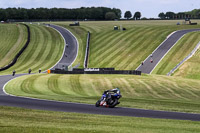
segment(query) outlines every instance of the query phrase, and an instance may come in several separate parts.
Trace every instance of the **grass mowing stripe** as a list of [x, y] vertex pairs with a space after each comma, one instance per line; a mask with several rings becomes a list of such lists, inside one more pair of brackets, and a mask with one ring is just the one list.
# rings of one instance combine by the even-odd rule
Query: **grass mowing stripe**
[[59, 88], [58, 79], [62, 76], [60, 75], [53, 75], [49, 77], [48, 80], [47, 85], [48, 83], [48, 87], [53, 93], [61, 95], [65, 95], [66, 94], [62, 91], [63, 90]]
[[[136, 43], [139, 45], [131, 45], [129, 48], [128, 46], [126, 51], [125, 49], [120, 56], [119, 57], [119, 58], [115, 64], [112, 65], [119, 67], [117, 68], [120, 69], [133, 69], [133, 67], [130, 68], [126, 66], [132, 66], [130, 65], [131, 63], [131, 62], [135, 64], [134, 60], [133, 62], [134, 57], [136, 57], [136, 54], [131, 52], [135, 50], [136, 51], [139, 49], [137, 48], [143, 49], [139, 47], [141, 47], [141, 46], [145, 47], [147, 46], [140, 44], [144, 41], [143, 40], [142, 38], [137, 41], [140, 41]], [[147, 32], [146, 35], [150, 33], [148, 32]], [[122, 57], [126, 57], [125, 59]], [[126, 61], [129, 60], [128, 62]]]
[[[116, 43], [119, 42], [119, 40], [113, 39], [113, 40], [109, 42], [107, 46], [98, 51], [98, 54], [97, 52], [95, 53], [99, 56], [95, 57], [95, 59], [94, 60], [90, 59], [94, 62], [104, 61], [102, 63], [104, 63], [107, 59], [108, 55], [112, 55], [115, 49], [116, 52], [117, 48], [119, 52], [119, 49], [118, 48], [122, 45], [119, 43]], [[127, 36], [127, 34], [123, 34], [118, 38], [125, 38], [123, 37]], [[100, 63], [99, 65], [102, 67], [102, 64]], [[115, 43], [113, 43], [113, 42], [117, 42]], [[105, 67], [104, 65], [103, 67]], [[109, 45], [110, 44], [112, 45]], [[101, 53], [103, 54], [100, 54]]]
[[[119, 60], [112, 60], [110, 63], [117, 61]], [[143, 34], [141, 31], [140, 34], [138, 36]], [[119, 57], [121, 57], [121, 56], [122, 55], [118, 53], [120, 56]], [[117, 64], [113, 65], [115, 66], [116, 65], [117, 67]], [[127, 45], [129, 46], [131, 44]], [[129, 48], [129, 47], [126, 48], [130, 49]], [[125, 49], [124, 51], [126, 52]], [[150, 28], [149, 30], [151, 30]], [[145, 32], [145, 31], [144, 30], [144, 32]], [[125, 42], [125, 44], [126, 44], [126, 43]], [[123, 51], [123, 50], [122, 49], [122, 51]], [[119, 52], [120, 52], [120, 51], [119, 50]], [[124, 57], [124, 56], [123, 55], [123, 57]], [[109, 60], [109, 59], [108, 58], [108, 60]], [[106, 63], [105, 62], [105, 64], [106, 64]]]
[[92, 53], [97, 51], [101, 48], [106, 44], [109, 43], [112, 38], [115, 38], [120, 35], [120, 32], [118, 32], [114, 34], [113, 35], [114, 31], [110, 32], [111, 31], [107, 32], [103, 32], [95, 35], [98, 37], [92, 37], [91, 40], [91, 47], [95, 47], [92, 49], [91, 50]]
[[146, 84], [144, 80], [140, 80], [139, 82], [145, 86], [146, 90], [146, 92], [151, 93], [150, 96], [153, 98], [162, 98], [160, 97], [159, 97], [158, 93], [154, 91], [153, 91], [152, 87], [148, 84]]
[[[116, 45], [114, 44], [118, 42], [118, 40], [124, 39], [125, 36], [126, 38], [128, 34], [130, 37], [130, 34], [135, 34], [133, 33], [137, 32], [137, 30], [135, 31], [134, 29], [130, 29], [132, 30], [127, 31], [124, 33], [125, 32], [116, 31], [114, 32], [119, 32], [117, 34], [113, 34], [109, 36], [109, 38], [105, 33], [104, 36], [107, 36], [107, 39], [106, 39], [102, 41], [101, 42], [98, 46], [97, 45], [95, 50], [94, 48], [95, 51], [99, 49], [101, 49], [101, 51], [105, 51], [106, 49], [110, 48], [110, 46]], [[98, 52], [94, 52], [98, 55], [100, 54]], [[104, 45], [107, 44], [106, 46], [102, 47], [102, 45]], [[108, 45], [111, 44], [113, 45]], [[111, 40], [113, 41], [110, 41]]]
[[35, 34], [31, 34], [31, 40], [33, 40], [33, 38], [37, 38], [35, 40], [30, 42], [31, 47], [32, 46], [30, 50], [29, 48], [29, 56], [26, 56], [22, 62], [26, 62], [26, 64], [21, 67], [22, 68], [17, 71], [20, 71], [27, 70], [32, 67], [32, 65], [36, 63], [36, 62], [40, 60], [37, 59], [41, 57], [38, 55], [42, 54], [45, 49], [46, 48], [41, 45], [39, 45], [39, 42], [41, 42], [41, 44], [44, 44], [44, 37], [42, 32], [38, 27], [34, 26], [35, 27], [31, 30], [32, 31], [30, 32]]
[[[117, 68], [120, 69], [126, 69], [129, 63], [129, 67], [131, 62], [132, 62], [133, 58], [133, 57], [137, 56], [134, 54], [132, 55], [128, 54], [135, 50], [139, 50], [138, 51], [143, 49], [147, 46], [143, 44], [144, 42], [143, 38], [137, 40], [140, 42], [136, 43], [139, 45], [132, 45], [131, 47], [129, 43], [129, 45], [130, 47], [127, 46], [128, 50], [121, 50], [124, 52], [121, 52], [121, 53], [118, 60], [113, 64], [111, 65], [119, 67]], [[152, 30], [148, 32], [147, 30], [147, 33], [145, 35], [145, 36], [150, 34], [155, 30]], [[129, 60], [129, 62], [126, 62], [126, 60]], [[125, 60], [124, 57], [127, 57]], [[132, 69], [134, 68], [130, 68], [128, 69]], [[111, 61], [110, 63], [112, 63]]]
[[162, 88], [166, 89], [164, 90], [168, 92], [166, 93], [168, 98], [169, 95], [170, 96], [174, 97], [172, 98], [179, 97], [177, 98], [182, 98], [179, 94], [175, 93], [171, 88], [166, 85], [168, 84], [162, 84], [158, 81], [156, 81], [155, 84], [161, 88]]
[[[131, 34], [125, 37], [115, 44], [116, 47], [120, 47], [118, 49], [116, 48], [115, 47], [111, 47], [114, 48], [112, 49], [110, 47], [110, 50], [116, 49], [117, 49], [117, 50], [116, 50], [113, 52], [111, 52], [107, 54], [107, 56], [105, 53], [104, 58], [106, 57], [105, 62], [103, 65], [103, 66], [107, 64], [109, 65], [109, 62], [112, 64], [113, 61], [118, 61], [120, 60], [112, 60], [111, 62], [108, 60], [110, 60], [117, 56], [117, 57], [121, 57], [123, 54], [124, 51], [126, 54], [126, 50], [129, 49], [130, 44], [129, 43], [125, 43], [127, 39], [131, 37], [133, 35]], [[121, 46], [122, 49], [120, 49]], [[109, 52], [109, 50], [106, 51], [107, 52], [108, 51]], [[109, 56], [108, 54], [109, 54], [111, 55]], [[142, 35], [142, 32], [141, 33]]]
[[[61, 43], [60, 45], [59, 42], [63, 42], [60, 40], [59, 39], [58, 43], [55, 43], [57, 42], [53, 40], [57, 40], [52, 38], [55, 36], [55, 38], [57, 34], [53, 34], [56, 32], [52, 32], [52, 29], [48, 28], [45, 27], [45, 29], [49, 32], [45, 33], [48, 35], [49, 33], [48, 42], [46, 42], [46, 44], [50, 44], [51, 45], [44, 46], [42, 46], [46, 48], [44, 50], [42, 54], [43, 55], [37, 55], [40, 56], [39, 62], [41, 63], [39, 64], [37, 64], [34, 66], [38, 68], [39, 67], [41, 68], [43, 66], [44, 62], [48, 67], [49, 69], [53, 64], [54, 66], [54, 63], [47, 61], [50, 60], [58, 60], [60, 58], [61, 54], [59, 54], [59, 51], [63, 49], [60, 49], [63, 47]], [[59, 45], [56, 45], [54, 44], [58, 44]]]
[[17, 25], [10, 24], [6, 24], [4, 25], [0, 24], [0, 31], [1, 35], [0, 40], [0, 54], [1, 52], [0, 59], [0, 67], [2, 67], [9, 64], [24, 45], [27, 38], [27, 31], [25, 26], [21, 25], [15, 26]]
[[[80, 75], [80, 79], [81, 87], [84, 88], [85, 88], [84, 91], [88, 96], [97, 96], [97, 94], [95, 90], [95, 88], [94, 90], [92, 85], [93, 79], [91, 79], [91, 78], [87, 76], [88, 77], [84, 77]], [[84, 83], [85, 78], [89, 79], [91, 83], [87, 84]]]
[[96, 32], [95, 28], [82, 25], [81, 28], [85, 29], [83, 30], [85, 31], [89, 31], [91, 33], [96, 33], [97, 31]]
[[48, 94], [48, 95], [52, 96], [56, 94], [55, 93], [51, 91], [48, 85], [49, 84], [48, 80], [49, 82], [49, 77], [52, 75], [41, 74], [39, 75], [38, 76], [35, 80], [35, 82], [34, 87], [38, 89], [40, 92], [41, 93], [44, 95]]
[[59, 79], [58, 83], [59, 81], [59, 87], [63, 89], [61, 90], [65, 92], [65, 94], [70, 95], [76, 95], [76, 93], [72, 88], [70, 80], [70, 76], [66, 77], [65, 75], [61, 75], [61, 77], [59, 77], [58, 81]]
[[[15, 26], [17, 25], [4, 25], [0, 24], [1, 28], [0, 32], [1, 34], [1, 44], [0, 42], [1, 46], [0, 44], [1, 49], [0, 50], [1, 54], [0, 58], [1, 56], [0, 60], [1, 59], [6, 55], [7, 52], [8, 54], [9, 49], [13, 47], [11, 46], [17, 41], [18, 37], [19, 29]], [[11, 38], [13, 39], [10, 39]]]
[[136, 87], [137, 85], [133, 83], [135, 81], [133, 81], [128, 78], [127, 77], [127, 81], [130, 85], [130, 89], [131, 89], [133, 93], [131, 93], [133, 96], [140, 97], [140, 95], [137, 91]]
[[21, 89], [24, 93], [31, 94], [43, 94], [41, 92], [36, 89], [41, 89], [39, 88], [35, 88], [34, 85], [35, 80], [39, 77], [37, 76], [33, 75], [35, 76], [31, 76], [27, 78], [23, 81], [21, 85]]
[[[49, 99], [65, 101], [87, 103], [94, 104], [101, 96], [104, 90], [107, 90], [112, 88], [119, 87], [121, 90], [123, 97], [119, 106], [132, 107], [142, 108], [146, 109], [165, 110], [177, 111], [190, 112], [199, 112], [199, 108], [200, 90], [200, 82], [197, 80], [178, 78], [163, 76], [147, 75], [143, 76], [125, 75], [59, 75], [61, 76], [55, 75], [39, 74], [37, 75], [33, 75], [23, 76], [13, 80], [7, 85], [5, 89], [7, 93], [15, 94], [23, 96], [28, 96]], [[21, 89], [21, 85], [23, 80], [25, 80], [24, 86], [31, 88], [29, 89], [26, 88], [26, 93]], [[59, 92], [51, 92], [49, 89], [50, 87]], [[48, 83], [49, 79], [54, 79]], [[195, 96], [190, 94], [194, 94], [195, 92]], [[163, 88], [160, 84], [164, 86]], [[165, 88], [169, 88], [169, 90]]]
[[124, 78], [120, 78], [116, 79], [120, 85], [119, 88], [124, 88], [125, 91], [122, 93], [127, 93], [127, 95], [133, 94], [132, 95], [136, 94], [137, 95], [135, 91], [133, 90], [135, 89], [132, 89], [129, 83], [130, 82], [126, 82], [128, 81]]
[[106, 36], [106, 37], [107, 38], [102, 41], [101, 42], [99, 45], [95, 45], [98, 43], [95, 43], [93, 44], [91, 40], [91, 48], [92, 50], [93, 45], [94, 46], [96, 47], [96, 51], [94, 48], [95, 51], [90, 50], [92, 51], [91, 52], [91, 53], [95, 53], [96, 56], [94, 57], [98, 57], [102, 55], [100, 54], [103, 53], [105, 49], [108, 49], [113, 42], [114, 45], [114, 41], [115, 43], [117, 38], [119, 41], [119, 37], [118, 39], [117, 36], [120, 37], [122, 37], [124, 35], [119, 33], [121, 32], [118, 33], [111, 36], [103, 35]]
[[70, 81], [71, 85], [70, 83], [71, 87], [76, 94], [80, 94], [80, 95], [82, 94], [85, 95], [83, 94], [88, 95], [84, 92], [86, 91], [82, 89], [80, 82], [80, 75], [76, 76], [74, 75], [70, 75]]
[[[112, 39], [119, 38], [115, 40], [119, 40], [120, 40], [120, 36], [116, 35], [120, 32], [124, 33], [134, 29], [147, 28], [153, 28], [158, 30], [159, 33], [161, 30], [165, 31], [158, 36], [153, 35], [151, 36], [147, 36], [147, 38], [145, 38], [145, 42], [150, 40], [151, 38], [154, 43], [149, 47], [147, 48], [151, 49], [156, 48], [157, 44], [158, 44], [167, 37], [168, 34], [173, 31], [178, 30], [185, 29], [198, 28], [198, 26], [184, 25], [176, 26], [178, 25], [172, 24], [178, 22], [176, 21], [166, 21], [166, 23], [163, 22], [165, 21], [151, 21], [146, 22], [140, 21], [134, 22], [134, 21], [106, 22], [101, 22], [81, 22], [81, 26], [74, 28], [75, 27], [70, 27], [68, 26], [69, 22], [62, 22], [58, 24], [64, 25], [70, 29], [74, 33], [76, 33], [76, 36], [79, 36], [79, 40], [81, 40], [82, 45], [85, 46], [85, 43], [82, 42], [85, 41], [86, 36], [83, 37], [82, 35], [87, 33], [86, 29], [87, 30], [92, 30], [91, 46], [90, 48], [89, 67], [98, 67], [100, 66], [99, 61], [100, 59], [96, 60], [96, 57], [103, 54], [107, 48], [108, 42], [109, 44]], [[131, 64], [127, 67], [125, 68], [127, 69], [132, 68], [136, 68], [141, 62], [141, 60], [145, 60], [143, 58], [148, 56], [151, 53], [147, 53], [150, 51], [143, 51], [143, 53], [140, 53], [140, 51], [136, 51], [134, 50], [135, 53], [140, 54], [140, 58], [139, 56], [134, 63], [138, 65]], [[121, 26], [121, 25], [126, 28], [127, 28], [127, 31], [114, 31], [113, 28], [114, 25]], [[106, 35], [103, 33], [107, 33], [109, 34], [113, 37], [115, 36], [115, 38], [112, 38], [108, 39]], [[110, 46], [114, 46], [115, 41], [111, 42]], [[107, 47], [104, 51], [102, 50], [102, 47]], [[85, 49], [81, 51], [84, 53]], [[101, 53], [97, 53], [98, 50]], [[131, 47], [131, 45], [133, 44], [129, 43]], [[115, 67], [117, 66], [113, 66], [111, 67]], [[104, 39], [101, 38], [104, 37]], [[115, 49], [116, 50], [119, 48]], [[80, 59], [83, 60], [85, 59]]]
[[[27, 34], [26, 30], [27, 31], [25, 26], [24, 25], [21, 25], [17, 26], [17, 27], [19, 31], [19, 36], [17, 36], [18, 38], [15, 43], [11, 45], [13, 47], [9, 48], [8, 45], [10, 44], [4, 45], [6, 46], [5, 49], [6, 47], [5, 51], [1, 51], [1, 55], [3, 55], [4, 57], [2, 58], [0, 62], [0, 66], [4, 66], [9, 64], [12, 59], [13, 61], [14, 56], [16, 56], [16, 55], [21, 49], [24, 45], [27, 38]], [[8, 50], [10, 51], [6, 52], [5, 57], [4, 55], [3, 52], [7, 51]], [[11, 37], [12, 39], [12, 36]]]
[[51, 67], [59, 60], [62, 54], [62, 50], [60, 50], [64, 48], [63, 41], [59, 33], [58, 33], [54, 30], [46, 27], [34, 25], [30, 25], [31, 31], [31, 40], [30, 44], [19, 59], [17, 63], [12, 67], [9, 69], [5, 71], [1, 72], [1, 74], [6, 74], [10, 73], [15, 69], [17, 73], [22, 73], [27, 72], [29, 68], [31, 68], [33, 72], [38, 72], [39, 68], [40, 68], [43, 70], [49, 69]]
[[[37, 45], [36, 49], [40, 49], [41, 50], [37, 52], [39, 53], [33, 53], [33, 57], [32, 55], [31, 60], [27, 66], [24, 66], [23, 70], [24, 69], [28, 69], [30, 66], [34, 68], [35, 67], [37, 67], [38, 63], [36, 62], [41, 62], [43, 61], [42, 57], [48, 55], [46, 54], [50, 52], [49, 50], [55, 49], [53, 48], [56, 46], [49, 45], [51, 46], [47, 46], [48, 42], [47, 41], [49, 40], [45, 39], [40, 39], [39, 37], [39, 41], [42, 43], [39, 45]], [[44, 30], [41, 30], [46, 32], [44, 33], [39, 34], [41, 38], [45, 38], [46, 37], [42, 35], [47, 35], [48, 37], [46, 38], [49, 38], [49, 34], [48, 36], [49, 33]], [[52, 54], [48, 56], [50, 57], [48, 58], [50, 58]]]

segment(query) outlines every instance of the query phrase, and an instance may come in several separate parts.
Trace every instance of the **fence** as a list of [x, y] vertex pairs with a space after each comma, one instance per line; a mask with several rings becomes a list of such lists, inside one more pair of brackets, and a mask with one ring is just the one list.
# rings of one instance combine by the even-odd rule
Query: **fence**
[[193, 56], [200, 46], [200, 42], [199, 42], [190, 54], [186, 57], [178, 64], [166, 75], [169, 76], [173, 73], [175, 72], [173, 71], [175, 71], [186, 61]]
[[86, 48], [85, 57], [84, 64], [84, 68], [87, 68], [88, 66], [89, 50], [90, 46], [90, 32], [88, 31], [87, 41]]
[[51, 70], [51, 73], [62, 74], [126, 74], [137, 75], [141, 75], [141, 71], [131, 70], [114, 70], [114, 68], [90, 68], [86, 69], [73, 69], [73, 71], [56, 70]]
[[28, 35], [27, 41], [24, 46], [17, 54], [11, 62], [11, 63], [4, 67], [0, 68], [0, 71], [6, 70], [7, 69], [14, 65], [17, 61], [21, 54], [22, 54], [29, 44], [30, 40], [30, 29], [28, 25], [24, 24], [22, 25], [25, 25], [27, 29]]

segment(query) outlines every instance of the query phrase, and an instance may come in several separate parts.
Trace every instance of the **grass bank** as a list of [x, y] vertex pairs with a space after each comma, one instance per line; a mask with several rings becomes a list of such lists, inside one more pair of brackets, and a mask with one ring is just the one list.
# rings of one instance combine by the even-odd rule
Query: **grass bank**
[[83, 133], [89, 133], [98, 132], [96, 133], [105, 132], [112, 132], [121, 133], [119, 132], [128, 133], [142, 133], [146, 132], [151, 133], [170, 132], [183, 133], [196, 133], [200, 132], [200, 122], [189, 121], [173, 120], [154, 119], [146, 118], [125, 117], [115, 116], [94, 115], [90, 114], [68, 113], [58, 112], [44, 111], [16, 108], [0, 106], [0, 132], [8, 132], [23, 133], [21, 132], [36, 133], [34, 132], [40, 133], [49, 132], [47, 133], [63, 132], [78, 133], [76, 132]]
[[200, 113], [200, 105], [198, 101], [200, 100], [200, 82], [197, 80], [192, 80], [188, 79], [178, 78], [163, 76], [151, 75], [145, 76], [123, 75], [71, 75], [40, 74], [36, 75], [29, 75], [20, 77], [13, 80], [6, 86], [6, 92], [14, 95], [32, 97], [44, 99], [48, 99], [62, 101], [85, 103], [94, 104], [101, 96], [104, 90], [111, 89], [115, 87], [119, 87], [123, 96], [121, 100], [120, 106], [138, 108], [158, 110], [178, 111], [185, 112], [189, 112]]
[[13, 60], [16, 55], [21, 49], [25, 44], [27, 39], [27, 35], [28, 35], [26, 27], [24, 25], [16, 24], [0, 24], [0, 54], [0, 67], [3, 67], [7, 65]]
[[57, 63], [57, 61], [61, 58], [64, 46], [64, 42], [62, 38], [59, 33], [51, 28], [46, 27], [42, 26], [34, 25], [29, 25], [30, 27], [31, 37], [29, 46], [27, 48], [20, 57], [15, 65], [7, 70], [0, 72], [1, 76], [3, 74], [11, 74], [14, 69], [16, 72], [17, 73], [27, 73], [29, 68], [31, 68], [33, 73], [38, 72], [38, 71], [41, 67], [42, 71], [43, 71], [48, 69]]
[[[164, 41], [168, 35], [174, 31], [184, 29], [199, 28], [199, 25], [194, 26], [190, 25], [176, 25], [177, 21], [182, 23], [182, 20], [170, 21], [165, 20], [165, 21], [159, 20], [161, 21], [90, 21], [80, 22], [80, 27], [70, 27], [69, 24], [73, 22], [60, 22], [54, 23], [63, 26], [67, 28], [75, 34], [79, 41], [80, 47], [79, 51], [79, 55], [75, 64], [81, 63], [81, 68], [84, 60], [85, 50], [87, 32], [90, 31], [91, 33], [90, 54], [89, 57], [89, 67], [114, 67], [117, 69], [136, 69], [142, 61], [154, 51], [156, 47], [160, 45]], [[120, 27], [121, 26], [126, 28], [126, 31], [114, 31], [113, 28], [115, 25]], [[194, 20], [198, 22], [198, 20]]]

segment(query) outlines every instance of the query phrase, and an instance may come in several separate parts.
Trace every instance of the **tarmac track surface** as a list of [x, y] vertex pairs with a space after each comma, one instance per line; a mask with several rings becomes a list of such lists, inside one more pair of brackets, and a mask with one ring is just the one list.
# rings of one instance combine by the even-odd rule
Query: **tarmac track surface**
[[[200, 114], [196, 114], [184, 113], [175, 112], [157, 111], [140, 109], [128, 108], [122, 108], [118, 107], [114, 108], [95, 107], [94, 105], [84, 104], [74, 103], [62, 102], [43, 100], [30, 98], [26, 98], [22, 97], [12, 96], [5, 94], [3, 90], [3, 86], [10, 80], [16, 77], [21, 76], [26, 74], [18, 74], [14, 76], [8, 75], [0, 76], [0, 106], [9, 106], [26, 108], [31, 109], [36, 109], [54, 111], [71, 112], [82, 113], [95, 114], [110, 115], [123, 116], [142, 117], [157, 118], [168, 119], [189, 120], [196, 121], [200, 121]], [[60, 33], [62, 34], [66, 35], [65, 32], [64, 33]], [[77, 43], [73, 44], [76, 45]]]
[[[65, 41], [65, 44], [64, 53], [60, 61], [59, 62], [59, 63], [63, 63], [68, 66], [70, 66], [75, 60], [78, 53], [78, 44], [77, 40], [73, 34], [71, 32], [64, 28], [63, 27], [51, 24], [47, 26], [54, 28], [55, 29], [59, 32], [60, 32], [60, 33]], [[55, 69], [56, 66], [52, 68], [53, 69]]]
[[[143, 63], [143, 65], [140, 65], [137, 69], [138, 71], [142, 71], [142, 73], [150, 74], [161, 60], [168, 52], [176, 43], [179, 40], [186, 34], [190, 32], [200, 31], [200, 29], [191, 29], [187, 30], [183, 30], [177, 31], [175, 32], [164, 41], [152, 54], [152, 58], [151, 55], [146, 58], [146, 59]], [[152, 64], [151, 61], [151, 60], [153, 60]]]

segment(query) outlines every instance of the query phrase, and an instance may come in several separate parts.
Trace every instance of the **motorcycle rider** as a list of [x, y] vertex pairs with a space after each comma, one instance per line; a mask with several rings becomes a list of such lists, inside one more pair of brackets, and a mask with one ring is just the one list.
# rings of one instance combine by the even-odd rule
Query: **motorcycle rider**
[[[106, 94], [106, 103], [107, 103], [109, 99], [113, 96], [120, 96], [121, 98], [120, 89], [118, 87], [110, 90], [103, 91], [105, 92], [102, 94]], [[119, 101], [118, 104], [120, 103]]]

